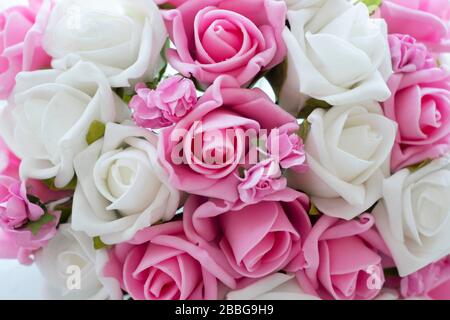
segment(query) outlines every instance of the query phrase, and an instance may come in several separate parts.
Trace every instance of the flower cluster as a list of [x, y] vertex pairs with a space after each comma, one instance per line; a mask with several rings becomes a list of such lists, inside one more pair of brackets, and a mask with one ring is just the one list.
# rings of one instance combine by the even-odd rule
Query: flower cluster
[[[37, 265], [47, 282], [49, 298], [163, 300], [268, 299], [450, 299], [450, 64], [446, 64], [450, 47], [450, 3], [446, 0], [384, 0], [377, 6], [365, 1], [333, 0], [108, 0], [78, 1], [29, 0], [29, 4], [9, 7], [0, 14], [0, 98], [5, 100], [0, 109], [0, 257]], [[79, 284], [67, 280], [74, 268], [80, 271]]]

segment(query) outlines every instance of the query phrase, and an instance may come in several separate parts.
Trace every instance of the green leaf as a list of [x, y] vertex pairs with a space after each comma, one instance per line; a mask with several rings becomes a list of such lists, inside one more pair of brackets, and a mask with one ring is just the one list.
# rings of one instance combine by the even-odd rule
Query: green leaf
[[75, 176], [68, 185], [65, 186], [61, 188], [57, 188], [55, 185], [55, 178], [45, 179], [47, 180], [41, 180], [50, 190], [55, 191], [74, 191], [77, 185], [77, 177]]
[[358, 1], [366, 5], [369, 11], [369, 14], [372, 15], [381, 5], [383, 0], [362, 0]]
[[91, 124], [89, 128], [88, 132], [86, 136], [86, 142], [90, 145], [100, 139], [104, 136], [106, 127], [104, 123], [100, 122], [101, 121], [94, 120]]
[[67, 223], [72, 213], [72, 209], [73, 205], [72, 199], [71, 199], [67, 202], [59, 205], [54, 208], [54, 211], [59, 211], [61, 214], [59, 224], [63, 224]]
[[162, 4], [158, 6], [160, 10], [171, 10], [176, 8], [173, 4], [167, 3], [163, 3], [165, 4]]
[[307, 119], [312, 112], [316, 109], [318, 109], [318, 108], [327, 110], [331, 108], [332, 106], [326, 102], [318, 99], [310, 98], [312, 99], [307, 100], [304, 105], [300, 112], [298, 113], [297, 118], [300, 119]]
[[394, 267], [392, 268], [388, 268], [384, 269], [384, 272], [385, 276], [390, 277], [398, 277], [399, 275], [398, 269]]
[[281, 63], [275, 67], [269, 72], [265, 75], [266, 79], [268, 80], [272, 87], [277, 98], [277, 102], [279, 99], [280, 93], [285, 81], [287, 76], [288, 66], [288, 60], [286, 59]]
[[410, 166], [407, 168], [409, 169], [411, 173], [413, 173], [423, 168], [432, 162], [432, 160], [431, 159], [427, 159], [422, 162], [421, 163]]
[[128, 105], [132, 99], [134, 95], [126, 94], [125, 94], [122, 96], [122, 100]]
[[320, 214], [319, 210], [317, 208], [314, 204], [311, 204], [311, 207], [308, 214], [311, 216], [319, 216]]
[[93, 238], [93, 245], [95, 250], [100, 250], [109, 247], [109, 245], [105, 244], [101, 239], [99, 236]]
[[300, 126], [298, 131], [297, 134], [300, 138], [301, 137], [304, 142], [305, 142], [308, 136], [309, 132], [311, 128], [311, 124], [306, 120], [304, 120]]
[[244, 179], [246, 174], [246, 170], [245, 168], [240, 166], [239, 168], [238, 166], [238, 174], [241, 179]]
[[41, 206], [42, 206], [42, 204], [39, 198], [35, 196], [28, 194], [27, 193], [27, 197], [30, 202], [36, 205]]
[[26, 224], [25, 227], [26, 228], [30, 230], [34, 236], [37, 236], [44, 225], [45, 225], [55, 220], [55, 216], [52, 215], [47, 212], [38, 220], [36, 221], [31, 221]]

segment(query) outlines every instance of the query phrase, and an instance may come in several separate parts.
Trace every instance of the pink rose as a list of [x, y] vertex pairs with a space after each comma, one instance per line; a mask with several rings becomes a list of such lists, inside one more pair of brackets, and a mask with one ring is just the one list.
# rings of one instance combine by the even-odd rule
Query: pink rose
[[274, 158], [269, 158], [260, 162], [248, 170], [246, 170], [240, 184], [238, 186], [238, 190], [241, 201], [245, 203], [256, 203], [267, 196], [267, 195], [275, 193], [284, 189], [287, 187], [287, 179], [282, 176], [280, 165]]
[[14, 230], [21, 227], [30, 221], [38, 221], [44, 214], [44, 210], [39, 206], [30, 202], [28, 199], [25, 183], [5, 176], [0, 176], [0, 226], [8, 230]]
[[128, 243], [123, 243], [115, 246], [110, 252], [110, 259], [104, 270], [104, 276], [113, 277], [119, 281], [123, 290], [127, 291], [134, 300], [215, 300], [218, 296], [218, 285], [220, 281], [233, 289], [236, 285], [235, 280], [227, 271], [220, 267], [209, 253], [190, 242], [186, 237], [183, 231], [182, 221], [178, 221], [154, 226], [139, 231], [133, 240]]
[[145, 84], [141, 83], [136, 86], [137, 93], [131, 100], [129, 105], [133, 112], [133, 118], [138, 125], [145, 128], [156, 129], [166, 127], [178, 122], [188, 113], [197, 102], [197, 97], [195, 85], [191, 80], [178, 76], [172, 76], [162, 81], [155, 90], [148, 89]]
[[239, 167], [247, 168], [258, 162], [252, 155], [260, 135], [267, 137], [272, 129], [279, 127], [287, 123], [296, 123], [296, 119], [273, 103], [265, 93], [258, 89], [241, 89], [233, 78], [226, 76], [218, 78], [199, 100], [197, 104], [187, 116], [175, 125], [162, 131], [159, 147], [159, 157], [162, 165], [168, 173], [170, 182], [175, 188], [194, 194], [222, 199], [233, 203], [239, 199], [238, 186], [241, 182], [239, 178]]
[[385, 19], [388, 25], [388, 29], [389, 33], [393, 33], [408, 34], [420, 41], [426, 44], [435, 51], [445, 51], [450, 49], [450, 35], [447, 24], [450, 16], [450, 5], [448, 0], [384, 0], [380, 10], [381, 18]]
[[302, 139], [297, 135], [298, 125], [290, 123], [283, 126], [277, 130], [273, 130], [269, 136], [266, 145], [269, 155], [278, 159], [282, 168], [285, 169], [292, 169], [299, 173], [307, 172], [308, 168], [306, 161], [306, 155]]
[[385, 281], [382, 264], [382, 258], [383, 254], [389, 255], [388, 250], [378, 233], [373, 229], [374, 223], [373, 217], [368, 214], [363, 214], [356, 220], [346, 221], [324, 215], [320, 218], [304, 241], [303, 248], [303, 258], [290, 264], [290, 269], [301, 268], [297, 273], [297, 278], [302, 289], [305, 293], [325, 299], [373, 299], [378, 295]]
[[247, 84], [262, 71], [267, 70], [282, 62], [286, 54], [286, 48], [281, 36], [282, 32], [285, 27], [286, 13], [286, 6], [283, 1], [267, 0], [247, 0], [243, 6], [241, 0], [190, 0], [180, 4], [176, 9], [163, 12], [170, 37], [176, 49], [169, 49], [167, 55], [169, 63], [186, 77], [192, 76], [204, 85], [209, 85], [218, 77], [225, 74], [234, 77], [240, 85]]
[[[385, 116], [396, 122], [398, 126], [398, 132], [392, 153], [391, 166], [392, 171], [396, 171], [402, 168], [419, 163], [425, 160], [438, 158], [450, 150], [450, 73], [446, 70], [438, 67], [430, 61], [429, 54], [425, 53], [422, 45], [415, 42], [408, 37], [393, 36], [391, 40], [393, 54], [394, 66], [399, 66], [398, 71], [392, 75], [388, 82], [392, 95], [383, 105]], [[398, 65], [396, 61], [403, 61]]]
[[401, 280], [401, 293], [404, 298], [421, 297], [426, 297], [435, 300], [450, 300], [450, 256], [435, 263], [433, 263], [406, 277]]
[[29, 0], [29, 6], [15, 6], [7, 9], [0, 14], [0, 99], [7, 99], [9, 96], [15, 84], [15, 78], [18, 73], [22, 71], [32, 71], [49, 66], [51, 60], [42, 47], [42, 37], [45, 30], [52, 6], [51, 0]]
[[244, 204], [233, 206], [216, 199], [210, 200], [197, 196], [191, 196], [185, 205], [183, 222], [186, 234], [192, 241], [209, 250], [220, 248], [225, 256], [226, 260], [238, 277], [259, 278], [282, 270], [296, 257], [300, 254], [302, 242], [312, 228], [307, 212], [309, 208], [309, 201], [306, 195], [290, 189], [285, 189], [275, 196], [270, 196], [258, 203], [250, 205]]

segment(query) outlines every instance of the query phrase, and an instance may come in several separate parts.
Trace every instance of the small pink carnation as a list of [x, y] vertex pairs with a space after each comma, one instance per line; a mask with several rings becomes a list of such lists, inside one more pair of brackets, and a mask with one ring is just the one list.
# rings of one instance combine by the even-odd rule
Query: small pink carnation
[[282, 190], [287, 187], [287, 180], [282, 175], [279, 163], [274, 158], [270, 158], [260, 162], [245, 172], [245, 176], [241, 178], [241, 182], [238, 186], [238, 190], [241, 200], [245, 203], [257, 203], [268, 195]]
[[37, 205], [30, 202], [27, 197], [26, 188], [25, 183], [5, 176], [0, 176], [0, 225], [4, 228], [13, 230], [21, 227], [29, 221], [37, 221], [44, 214], [44, 210]]
[[133, 118], [138, 125], [145, 128], [156, 129], [166, 127], [178, 122], [189, 113], [189, 112], [197, 102], [197, 98], [195, 85], [191, 80], [178, 76], [172, 76], [161, 82], [155, 90], [149, 89], [145, 84], [141, 83], [136, 86], [136, 94], [130, 102], [130, 107], [133, 111]]
[[283, 169], [292, 169], [297, 172], [304, 172], [308, 170], [308, 167], [306, 163], [306, 155], [303, 142], [301, 138], [296, 133], [298, 126], [292, 123], [290, 123], [276, 130], [272, 130], [267, 141], [267, 148], [269, 155], [279, 160], [280, 164]]
[[392, 59], [393, 71], [396, 73], [404, 73], [413, 72], [425, 69], [436, 67], [436, 61], [425, 45], [416, 41], [416, 39], [408, 35], [397, 34], [393, 34], [388, 37]]
[[42, 225], [38, 232], [33, 233], [33, 230], [27, 227], [27, 223], [39, 221], [44, 215], [45, 211], [41, 206], [33, 203], [28, 199], [27, 192], [26, 183], [7, 176], [0, 176], [0, 258], [16, 258], [23, 264], [32, 264], [35, 252], [45, 246], [48, 242], [56, 233], [56, 228], [59, 221], [60, 212], [49, 212], [54, 218], [50, 221]]
[[439, 300], [450, 300], [450, 256], [435, 263], [433, 263], [406, 277], [401, 280], [401, 293], [404, 298], [419, 297], [424, 297]]

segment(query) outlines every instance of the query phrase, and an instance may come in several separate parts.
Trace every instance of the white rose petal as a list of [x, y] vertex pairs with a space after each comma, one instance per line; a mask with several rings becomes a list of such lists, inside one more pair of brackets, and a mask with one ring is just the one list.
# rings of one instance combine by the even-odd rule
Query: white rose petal
[[127, 107], [115, 93], [113, 93], [105, 76], [93, 63], [79, 63], [70, 70], [64, 72], [55, 70], [48, 70], [20, 73], [17, 77], [17, 83], [12, 100], [0, 113], [0, 133], [10, 148], [22, 159], [21, 168], [21, 177], [26, 178], [43, 179], [55, 178], [55, 186], [62, 187], [68, 185], [74, 176], [73, 159], [76, 155], [87, 147], [86, 137], [91, 123], [95, 120], [103, 122], [120, 121], [129, 118], [129, 112]]
[[75, 192], [72, 219], [72, 225], [75, 230], [86, 232], [91, 237], [100, 236], [103, 242], [110, 244], [114, 244], [130, 240], [139, 230], [161, 221], [167, 221], [173, 218], [177, 210], [180, 199], [180, 195], [178, 191], [170, 186], [165, 171], [158, 163], [156, 147], [157, 141], [157, 136], [147, 130], [130, 125], [121, 125], [110, 123], [106, 127], [104, 138], [95, 142], [76, 157], [74, 162], [78, 180], [78, 184]]
[[310, 170], [301, 174], [289, 172], [289, 185], [303, 191], [312, 196], [311, 200], [322, 212], [328, 215], [348, 220], [353, 218], [367, 210], [381, 198], [382, 181], [387, 173], [386, 168], [396, 135], [396, 124], [382, 115], [380, 105], [376, 104], [369, 104], [364, 107], [353, 107], [347, 106], [333, 107], [327, 111], [323, 109], [317, 109], [307, 118], [311, 125], [311, 129], [305, 143], [305, 149]]
[[145, 81], [152, 81], [162, 65], [161, 51], [167, 38], [167, 33], [162, 17], [156, 4], [151, 0], [62, 0], [57, 3], [51, 15], [44, 37], [44, 48], [53, 58], [52, 66], [56, 69], [69, 69], [79, 61], [87, 61], [95, 63], [108, 77], [112, 87], [130, 87], [130, 82]]
[[296, 114], [300, 109], [308, 96], [325, 101], [332, 105], [345, 105], [356, 104], [371, 100], [384, 101], [390, 97], [390, 91], [387, 86], [386, 81], [392, 73], [390, 54], [387, 39], [387, 28], [385, 22], [379, 19], [370, 19], [367, 8], [363, 3], [353, 5], [347, 0], [317, 0], [315, 1], [293, 1], [289, 3], [288, 20], [290, 24], [290, 30], [284, 29], [283, 36], [288, 49], [288, 64], [287, 77], [280, 93], [280, 105], [290, 112]]
[[412, 174], [407, 168], [384, 180], [383, 187], [383, 199], [373, 211], [377, 227], [389, 248], [398, 269], [400, 276], [404, 277], [450, 254], [450, 156], [435, 161]]
[[[108, 253], [104, 250], [94, 250], [92, 239], [83, 233], [76, 232], [70, 228], [70, 224], [60, 225], [57, 235], [50, 241], [46, 247], [37, 254], [36, 263], [47, 283], [46, 298], [57, 300], [63, 299], [78, 300], [104, 300], [109, 299], [118, 300], [122, 298], [122, 292], [120, 288], [120, 284], [113, 278], [107, 278], [103, 276], [103, 270], [108, 260]], [[79, 286], [74, 282], [80, 280]], [[70, 277], [74, 277], [72, 282]]]
[[259, 280], [252, 284], [242, 289], [230, 292], [227, 295], [227, 300], [319, 300], [319, 298], [304, 293], [300, 288], [296, 280], [294, 275], [289, 275], [281, 273], [276, 273]]

